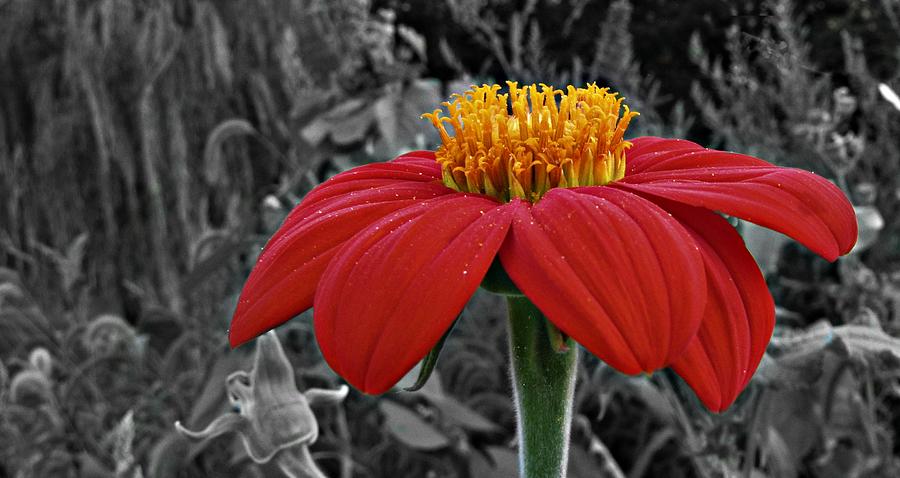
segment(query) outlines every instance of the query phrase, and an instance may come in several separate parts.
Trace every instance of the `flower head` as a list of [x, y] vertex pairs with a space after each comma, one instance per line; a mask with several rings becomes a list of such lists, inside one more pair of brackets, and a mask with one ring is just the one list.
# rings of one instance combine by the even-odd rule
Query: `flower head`
[[748, 383], [764, 353], [774, 325], [774, 305], [760, 271], [735, 229], [719, 213], [738, 217], [788, 235], [831, 261], [850, 250], [857, 238], [854, 211], [840, 190], [828, 181], [807, 171], [778, 167], [751, 156], [707, 149], [689, 141], [648, 137], [624, 141], [625, 128], [633, 115], [618, 97], [594, 86], [566, 90], [510, 84], [510, 94], [501, 96], [498, 85], [475, 87], [445, 104], [449, 117], [437, 111], [428, 115], [443, 137], [438, 152], [415, 151], [387, 163], [367, 165], [339, 174], [316, 188], [293, 210], [265, 248], [242, 293], [230, 330], [231, 343], [236, 346], [314, 306], [314, 326], [323, 355], [333, 370], [367, 393], [384, 393], [436, 345], [498, 257], [511, 281], [556, 327], [615, 368], [630, 375], [673, 366], [712, 411], [725, 410]]

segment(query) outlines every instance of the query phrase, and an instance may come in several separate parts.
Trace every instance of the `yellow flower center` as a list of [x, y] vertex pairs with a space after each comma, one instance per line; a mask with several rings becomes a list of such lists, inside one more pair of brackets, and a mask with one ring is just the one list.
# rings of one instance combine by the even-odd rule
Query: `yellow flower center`
[[[457, 191], [485, 194], [506, 202], [514, 198], [521, 198], [531, 202], [538, 201], [550, 188], [601, 185], [623, 178], [625, 171], [625, 150], [632, 145], [623, 139], [626, 128], [637, 112], [632, 112], [619, 96], [593, 84], [584, 89], [568, 86], [566, 92], [543, 84], [518, 87], [516, 82], [508, 82], [509, 94], [499, 94], [500, 85], [473, 86], [463, 94], [454, 94], [449, 102], [443, 102], [449, 116], [440, 109], [424, 114], [440, 133], [443, 143], [436, 152], [437, 162], [441, 165], [444, 184]], [[453, 135], [444, 126], [448, 124], [452, 127]]]

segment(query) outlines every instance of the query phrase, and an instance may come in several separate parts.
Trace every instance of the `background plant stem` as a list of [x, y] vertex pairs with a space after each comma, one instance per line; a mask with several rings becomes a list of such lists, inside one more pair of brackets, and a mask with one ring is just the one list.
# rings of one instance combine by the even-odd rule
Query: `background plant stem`
[[306, 445], [298, 445], [282, 450], [276, 457], [276, 461], [281, 471], [291, 478], [327, 478], [325, 474], [319, 469], [312, 458]]

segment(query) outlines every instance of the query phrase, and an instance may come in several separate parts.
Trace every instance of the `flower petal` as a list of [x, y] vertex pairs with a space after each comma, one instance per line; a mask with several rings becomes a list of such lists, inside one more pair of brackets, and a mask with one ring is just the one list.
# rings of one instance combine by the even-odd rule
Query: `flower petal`
[[737, 231], [722, 217], [709, 211], [671, 201], [656, 199], [657, 203], [688, 228], [700, 249], [705, 265], [709, 296], [700, 329], [682, 356], [674, 362], [673, 368], [695, 391], [703, 403], [712, 411], [719, 412], [729, 407], [748, 383], [763, 356], [774, 327], [774, 304], [762, 274]]
[[435, 169], [440, 176], [440, 167], [436, 161], [435, 151], [426, 150], [418, 150], [405, 153], [396, 158], [391, 162], [421, 162], [429, 165]]
[[315, 296], [314, 321], [317, 339], [324, 357], [331, 367], [355, 387], [367, 393], [376, 394], [386, 392], [431, 349], [453, 322], [481, 281], [506, 235], [512, 211], [520, 207], [518, 202], [501, 206], [493, 200], [485, 197], [459, 193], [417, 203], [369, 226], [341, 249], [322, 277]]
[[677, 154], [693, 150], [701, 150], [705, 148], [693, 142], [681, 139], [670, 139], [655, 137], [641, 137], [629, 140], [633, 146], [626, 151], [626, 175], [636, 174], [642, 172], [663, 160], [670, 155]]
[[229, 332], [231, 346], [237, 346], [286, 321], [312, 306], [314, 293], [320, 276], [341, 245], [368, 225], [396, 211], [421, 201], [454, 192], [436, 181], [425, 165], [388, 163], [367, 165], [338, 175], [315, 189], [288, 217], [266, 246], [244, 287]]
[[697, 331], [706, 298], [706, 283], [700, 255], [692, 238], [682, 226], [656, 205], [633, 194], [605, 187], [586, 187], [573, 190], [553, 189], [531, 208], [517, 210], [510, 235], [500, 252], [502, 264], [512, 280], [555, 325], [597, 356], [624, 373], [632, 374], [664, 367], [679, 356]]
[[[679, 149], [677, 153], [649, 152], [649, 148], [661, 147], [661, 142], [643, 148], [645, 152], [627, 160], [638, 163], [634, 172], [613, 185], [630, 191], [639, 192], [721, 212], [744, 219], [783, 233], [802, 243], [820, 255], [831, 261], [850, 250], [856, 241], [857, 227], [852, 207], [840, 190], [824, 178], [803, 170], [778, 167], [747, 155], [704, 149]], [[645, 157], [656, 154], [652, 162]]]
[[414, 152], [399, 157], [391, 162], [367, 164], [335, 175], [311, 191], [304, 199], [288, 216], [285, 221], [286, 225], [306, 217], [331, 201], [345, 199], [349, 196], [354, 196], [363, 191], [401, 184], [414, 186], [426, 183], [436, 187], [441, 185], [441, 174], [440, 167], [436, 162]]

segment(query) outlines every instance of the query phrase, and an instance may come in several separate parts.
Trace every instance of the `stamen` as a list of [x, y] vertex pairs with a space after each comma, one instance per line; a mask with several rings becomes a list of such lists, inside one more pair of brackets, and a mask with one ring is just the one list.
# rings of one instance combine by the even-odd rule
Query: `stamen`
[[[544, 84], [519, 87], [516, 82], [507, 82], [509, 94], [499, 94], [500, 85], [474, 86], [462, 94], [454, 94], [449, 102], [444, 102], [448, 117], [440, 108], [421, 116], [430, 120], [439, 133], [443, 144], [437, 149], [436, 158], [442, 169], [444, 185], [458, 191], [485, 194], [506, 202], [515, 197], [536, 202], [551, 188], [602, 185], [623, 178], [625, 170], [625, 152], [632, 144], [623, 139], [627, 127], [633, 117], [639, 115], [623, 104], [623, 98], [593, 83], [582, 89], [569, 86], [565, 92]], [[449, 124], [452, 134], [445, 127]]]

